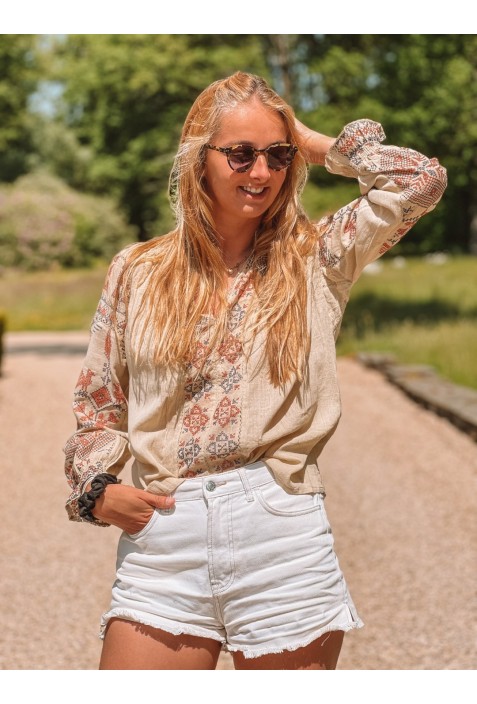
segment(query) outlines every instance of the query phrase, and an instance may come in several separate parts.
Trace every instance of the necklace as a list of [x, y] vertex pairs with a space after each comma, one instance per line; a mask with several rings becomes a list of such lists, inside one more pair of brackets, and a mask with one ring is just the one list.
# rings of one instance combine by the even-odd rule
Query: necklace
[[228, 275], [231, 276], [235, 274], [243, 265], [249, 262], [252, 258], [254, 254], [256, 243], [257, 235], [257, 231], [255, 231], [254, 236], [253, 245], [251, 249], [244, 258], [243, 258], [236, 264], [232, 268], [225, 265], [225, 269]]
[[225, 267], [227, 274], [232, 275], [244, 264], [250, 259], [253, 253], [253, 250], [252, 252], [246, 255], [246, 257], [245, 257], [232, 267]]

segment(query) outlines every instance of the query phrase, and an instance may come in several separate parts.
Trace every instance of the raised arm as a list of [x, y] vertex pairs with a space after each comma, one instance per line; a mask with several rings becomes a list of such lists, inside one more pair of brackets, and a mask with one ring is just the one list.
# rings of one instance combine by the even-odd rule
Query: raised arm
[[420, 218], [433, 209], [442, 197], [447, 184], [446, 171], [435, 158], [429, 158], [410, 148], [382, 144], [385, 134], [380, 124], [368, 119], [361, 119], [346, 125], [336, 140], [320, 134], [297, 122], [300, 139], [299, 147], [310, 163], [323, 164], [329, 172], [357, 179], [362, 195], [332, 215], [323, 217], [317, 225], [319, 263], [330, 285], [326, 292], [334, 318], [333, 323], [337, 334], [352, 284], [356, 281], [365, 266], [386, 252], [404, 236]]
[[352, 284], [366, 265], [386, 252], [404, 236], [422, 216], [434, 209], [444, 193], [447, 182], [446, 171], [435, 158], [430, 158], [410, 148], [381, 144], [385, 139], [384, 131], [379, 123], [364, 119], [347, 124], [326, 155], [325, 166], [329, 172], [357, 179], [362, 196], [320, 222], [321, 237], [320, 242], [321, 258], [328, 275]]

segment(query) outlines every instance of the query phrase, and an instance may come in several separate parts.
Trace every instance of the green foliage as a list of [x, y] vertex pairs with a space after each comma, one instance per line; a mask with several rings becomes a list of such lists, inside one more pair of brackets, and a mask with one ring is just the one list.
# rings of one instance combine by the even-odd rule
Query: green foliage
[[[448, 169], [449, 186], [439, 206], [414, 227], [412, 235], [397, 246], [404, 255], [440, 250], [477, 252], [477, 35], [178, 35], [0, 35], [0, 181], [10, 182], [29, 170], [48, 169], [76, 189], [114, 200], [142, 240], [167, 231], [174, 224], [167, 197], [169, 172], [187, 112], [199, 92], [212, 81], [242, 68], [263, 75], [294, 106], [300, 119], [324, 134], [337, 135], [345, 123], [363, 116], [383, 123], [389, 144], [404, 144], [436, 158]], [[313, 168], [304, 199], [313, 217], [343, 203], [342, 196], [353, 189], [320, 168]]]
[[[335, 135], [343, 124], [358, 117], [368, 117], [384, 124], [388, 144], [404, 144], [428, 155], [437, 157], [448, 170], [449, 186], [438, 208], [416, 226], [413, 238], [406, 238], [400, 246], [400, 251], [414, 254], [442, 249], [453, 251], [477, 251], [477, 37], [472, 35], [312, 35], [307, 42], [304, 73], [310, 87], [307, 105], [301, 117], [321, 132]], [[321, 174], [312, 174], [313, 179], [320, 183]]]
[[12, 181], [27, 170], [27, 161], [31, 148], [31, 141], [30, 118], [28, 110], [28, 98], [36, 86], [37, 70], [35, 63], [35, 47], [37, 42], [36, 35], [0, 35], [0, 153], [2, 157], [0, 161], [0, 181]]
[[81, 145], [74, 132], [65, 124], [40, 115], [35, 115], [32, 119], [32, 140], [33, 150], [29, 157], [28, 166], [31, 171], [47, 170], [64, 181], [70, 186], [79, 190], [83, 189], [87, 183], [87, 175], [94, 159], [94, 153], [90, 148]]
[[341, 207], [352, 201], [360, 195], [358, 185], [351, 180], [345, 180], [341, 179], [337, 185], [329, 187], [318, 185], [310, 180], [306, 186], [302, 198], [302, 202], [305, 209], [310, 218], [315, 221], [320, 219], [322, 216], [331, 214], [335, 212]]
[[214, 80], [225, 76], [240, 68], [267, 74], [267, 69], [258, 39], [240, 35], [69, 35], [56, 46], [54, 53], [54, 76], [65, 84], [59, 114], [76, 136], [79, 144], [94, 154], [81, 186], [96, 193], [112, 195], [120, 204], [130, 222], [138, 227], [142, 239], [170, 228], [172, 222], [167, 197], [168, 178], [183, 122], [192, 103], [201, 90]]
[[56, 178], [46, 173], [37, 173], [22, 177], [13, 184], [0, 190], [0, 264], [5, 267], [17, 267], [29, 270], [46, 269], [56, 264], [69, 267], [90, 265], [97, 259], [110, 259], [123, 245], [134, 240], [134, 231], [124, 221], [112, 201], [78, 193]]

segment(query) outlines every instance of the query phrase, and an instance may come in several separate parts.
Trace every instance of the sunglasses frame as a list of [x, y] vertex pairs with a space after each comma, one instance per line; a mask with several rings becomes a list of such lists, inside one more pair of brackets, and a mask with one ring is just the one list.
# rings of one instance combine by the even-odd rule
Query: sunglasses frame
[[[218, 147], [211, 144], [206, 144], [205, 148], [217, 151], [226, 155], [228, 165], [234, 172], [245, 173], [253, 167], [257, 159], [260, 154], [267, 154], [267, 164], [269, 168], [275, 171], [279, 171], [289, 167], [292, 162], [294, 157], [298, 150], [297, 147], [288, 142], [276, 142], [263, 149], [256, 149], [252, 146], [248, 144], [239, 143], [232, 145], [229, 147]], [[283, 146], [289, 147], [291, 156], [287, 164], [278, 168], [274, 167], [269, 163], [268, 154], [269, 150], [277, 146], [285, 147]], [[253, 158], [249, 165], [237, 168], [233, 167], [230, 162], [230, 156], [232, 151], [238, 147], [246, 147], [249, 149], [253, 150]]]

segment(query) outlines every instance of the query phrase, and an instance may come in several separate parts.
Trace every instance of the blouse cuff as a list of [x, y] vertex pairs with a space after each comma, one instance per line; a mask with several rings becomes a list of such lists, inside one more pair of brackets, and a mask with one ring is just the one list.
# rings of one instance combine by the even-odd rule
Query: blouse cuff
[[105, 471], [103, 468], [91, 468], [83, 473], [80, 484], [73, 490], [67, 501], [65, 506], [69, 519], [74, 521], [85, 522], [94, 525], [105, 527], [111, 525], [96, 519], [93, 521], [87, 521], [80, 516], [79, 511], [78, 500], [85, 491], [87, 485], [97, 476]]
[[377, 169], [368, 157], [376, 151], [376, 147], [387, 138], [380, 123], [367, 119], [361, 119], [352, 122], [345, 126], [328, 152], [325, 159], [325, 165], [328, 171], [337, 174], [356, 178], [357, 174], [365, 170], [369, 172]]

